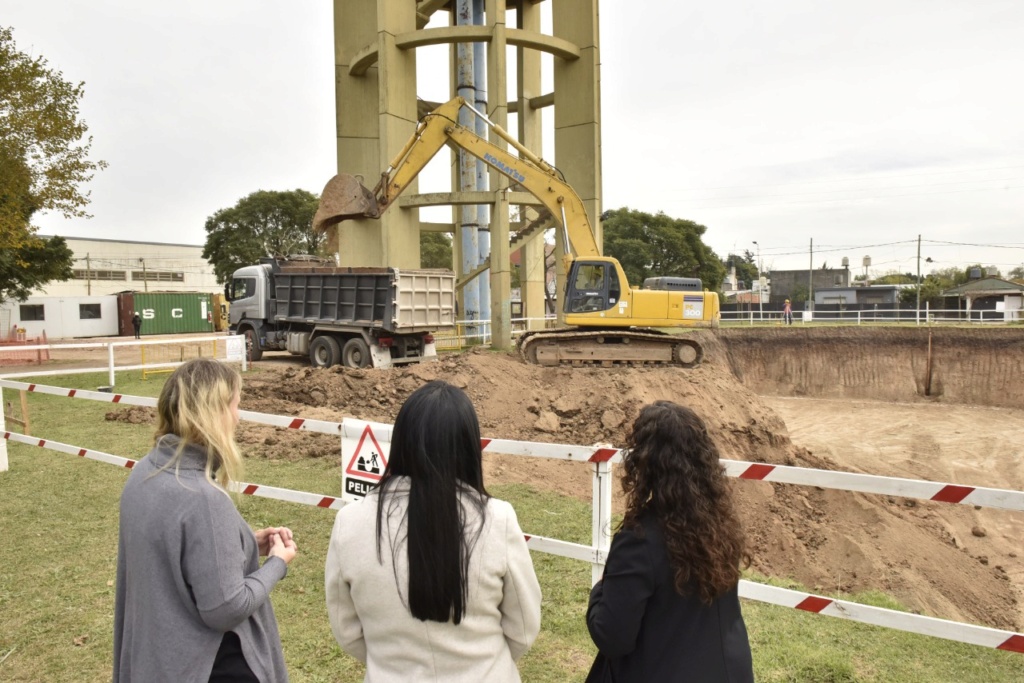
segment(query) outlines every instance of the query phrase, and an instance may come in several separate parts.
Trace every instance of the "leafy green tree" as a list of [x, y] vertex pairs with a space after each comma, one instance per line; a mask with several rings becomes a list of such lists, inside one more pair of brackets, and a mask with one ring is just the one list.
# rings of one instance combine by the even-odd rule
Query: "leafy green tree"
[[441, 268], [451, 270], [453, 266], [453, 258], [452, 241], [447, 233], [424, 231], [420, 233], [421, 268]]
[[324, 255], [326, 236], [313, 230], [312, 221], [319, 202], [317, 195], [297, 188], [291, 191], [257, 191], [241, 199], [232, 207], [219, 210], [207, 219], [205, 229], [207, 236], [202, 256], [214, 266], [218, 282], [225, 282], [237, 268], [257, 263], [261, 257], [279, 257], [297, 254]]
[[735, 267], [738, 281], [739, 281], [738, 289], [748, 289], [752, 287], [752, 283], [757, 279], [759, 273], [757, 264], [755, 261], [755, 256], [750, 250], [745, 250], [742, 256], [731, 253], [721, 262], [727, 274], [730, 267]]
[[49, 68], [45, 57], [32, 57], [16, 48], [11, 28], [0, 27], [0, 301], [13, 297], [24, 300], [32, 291], [52, 280], [65, 280], [71, 277], [72, 254], [63, 239], [40, 240], [30, 222], [37, 211], [58, 211], [66, 217], [85, 217], [90, 195], [79, 187], [91, 180], [97, 170], [106, 167], [105, 162], [88, 160], [93, 138], [86, 136], [88, 127], [80, 117], [78, 105], [84, 91], [84, 83], [73, 84], [65, 80], [60, 72]]
[[17, 246], [0, 250], [0, 302], [11, 299], [26, 300], [34, 290], [43, 288], [50, 281], [65, 281], [72, 278], [73, 253], [62, 237], [53, 237], [46, 239], [31, 235]]
[[807, 302], [809, 298], [809, 290], [807, 285], [801, 284], [794, 285], [794, 287], [790, 295], [791, 303], [794, 304]]
[[1007, 278], [1011, 280], [1018, 281], [1024, 280], [1024, 265], [1013, 268], [1013, 269], [1008, 272]]
[[896, 284], [916, 284], [917, 280], [915, 275], [908, 273], [899, 273], [894, 271], [881, 276], [873, 280], [873, 284], [887, 284], [891, 285]]
[[651, 214], [625, 208], [607, 211], [601, 217], [604, 236], [604, 253], [619, 260], [631, 285], [640, 286], [648, 276], [700, 277], [705, 288], [714, 291], [719, 290], [725, 273], [725, 267], [716, 253], [701, 240], [707, 227], [686, 219], [675, 219], [663, 213]]

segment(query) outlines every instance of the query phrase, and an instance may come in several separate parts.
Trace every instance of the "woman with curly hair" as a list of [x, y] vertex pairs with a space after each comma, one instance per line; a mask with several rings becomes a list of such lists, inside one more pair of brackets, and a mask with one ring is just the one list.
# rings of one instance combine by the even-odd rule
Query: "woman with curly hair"
[[645, 682], [692, 681], [723, 683], [749, 683], [753, 681], [751, 653], [737, 592], [741, 563], [750, 563], [744, 547], [744, 536], [719, 456], [703, 421], [689, 409], [665, 400], [644, 407], [633, 424], [624, 461], [623, 487], [626, 499], [625, 515], [611, 545], [603, 577], [592, 589], [587, 615], [588, 629], [599, 651], [587, 681]]

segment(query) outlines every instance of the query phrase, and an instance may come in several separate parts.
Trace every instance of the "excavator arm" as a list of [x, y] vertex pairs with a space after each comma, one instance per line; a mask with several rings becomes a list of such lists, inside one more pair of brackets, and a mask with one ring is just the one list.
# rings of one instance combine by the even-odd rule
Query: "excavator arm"
[[[456, 97], [422, 118], [414, 133], [382, 174], [379, 182], [373, 191], [366, 189], [355, 177], [340, 173], [329, 181], [322, 194], [321, 203], [314, 220], [314, 228], [318, 230], [350, 218], [378, 218], [402, 193], [435, 155], [446, 145], [465, 151], [506, 176], [537, 198], [561, 225], [567, 264], [572, 260], [570, 254], [574, 251], [578, 257], [601, 256], [583, 202], [576, 193], [560, 176], [558, 171], [528, 150], [499, 126], [474, 109], [460, 97]], [[515, 156], [458, 123], [458, 112], [464, 106], [469, 107], [487, 122], [492, 131], [518, 151], [519, 156]]]

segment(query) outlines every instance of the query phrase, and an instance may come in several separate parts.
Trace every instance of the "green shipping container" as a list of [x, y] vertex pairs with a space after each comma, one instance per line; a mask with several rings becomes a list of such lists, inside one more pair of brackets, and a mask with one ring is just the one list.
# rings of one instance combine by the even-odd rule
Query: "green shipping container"
[[190, 293], [168, 292], [148, 293], [134, 292], [134, 309], [142, 318], [141, 335], [201, 333], [214, 332], [212, 294], [194, 292]]

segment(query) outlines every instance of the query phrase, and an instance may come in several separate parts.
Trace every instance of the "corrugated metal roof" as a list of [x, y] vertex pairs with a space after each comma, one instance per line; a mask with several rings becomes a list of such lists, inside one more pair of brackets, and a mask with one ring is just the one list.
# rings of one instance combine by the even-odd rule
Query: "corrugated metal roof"
[[1024, 292], [1024, 285], [1001, 279], [1002, 278], [982, 278], [950, 289], [943, 292], [941, 296], [959, 296], [965, 294], [1002, 294]]

